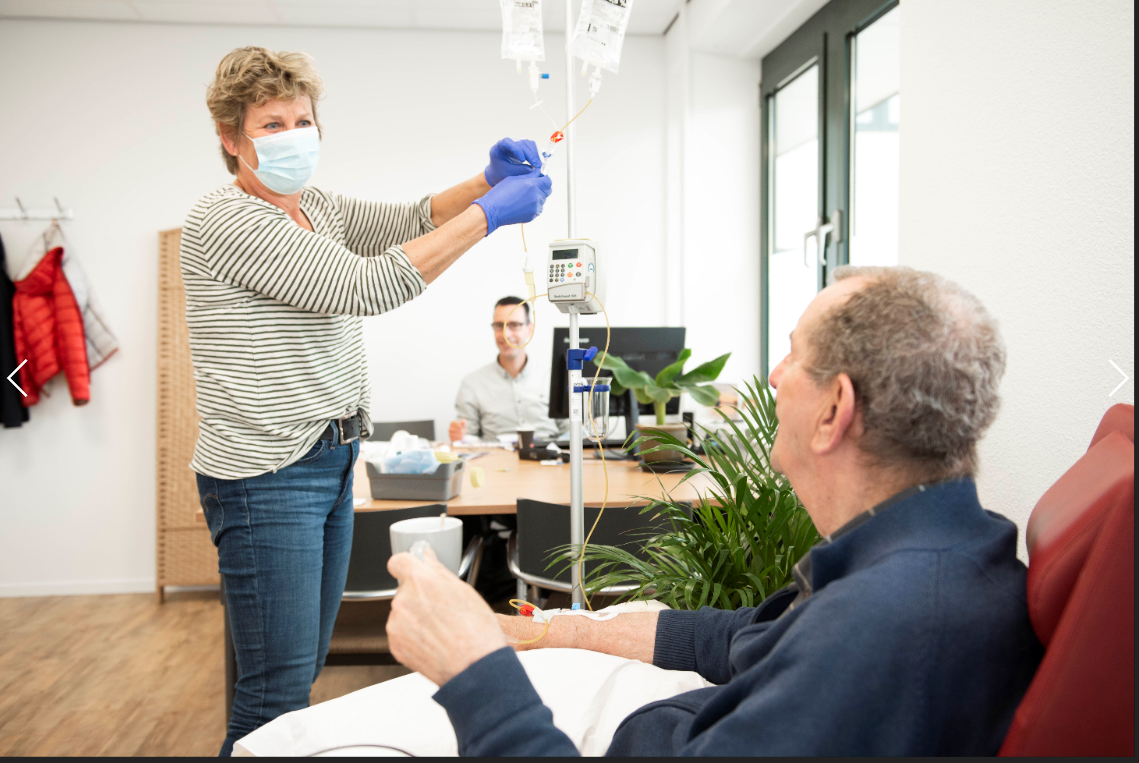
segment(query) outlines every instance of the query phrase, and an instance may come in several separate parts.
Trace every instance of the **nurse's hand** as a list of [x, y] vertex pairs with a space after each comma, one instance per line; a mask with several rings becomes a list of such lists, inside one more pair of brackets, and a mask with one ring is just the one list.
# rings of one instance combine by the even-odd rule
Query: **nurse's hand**
[[506, 137], [496, 143], [490, 150], [490, 162], [484, 172], [484, 176], [488, 184], [493, 187], [506, 177], [528, 174], [532, 169], [541, 167], [541, 160], [535, 143], [530, 140], [515, 141]]
[[542, 176], [538, 170], [532, 170], [529, 174], [507, 177], [480, 198], [472, 203], [482, 208], [486, 218], [488, 236], [502, 225], [530, 222], [540, 214], [545, 202], [552, 190], [552, 180], [547, 176]]
[[399, 582], [399, 589], [393, 601], [386, 628], [392, 655], [402, 664], [441, 686], [483, 657], [507, 645], [496, 616], [478, 593], [437, 560], [430, 548], [424, 551], [424, 562], [407, 553], [393, 554], [388, 563], [388, 570]]

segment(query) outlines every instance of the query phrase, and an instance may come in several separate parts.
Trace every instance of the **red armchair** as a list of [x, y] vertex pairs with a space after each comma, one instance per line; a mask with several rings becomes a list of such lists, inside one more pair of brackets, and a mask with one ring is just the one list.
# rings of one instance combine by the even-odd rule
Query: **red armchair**
[[1040, 666], [1015, 715], [1001, 750], [1003, 756], [1134, 756], [1134, 407], [1118, 404], [1106, 413], [1086, 454], [1047, 491], [1033, 510], [1026, 532], [1030, 561], [1027, 579], [1029, 613], [1036, 632], [1046, 650]]

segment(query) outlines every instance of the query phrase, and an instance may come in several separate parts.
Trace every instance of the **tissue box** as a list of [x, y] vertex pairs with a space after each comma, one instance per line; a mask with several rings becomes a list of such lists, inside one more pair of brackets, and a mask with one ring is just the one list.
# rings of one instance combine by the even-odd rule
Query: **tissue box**
[[366, 463], [366, 469], [370, 484], [372, 498], [376, 500], [405, 500], [446, 501], [460, 494], [462, 489], [465, 472], [465, 463], [462, 459], [449, 463], [440, 464], [433, 474], [381, 474], [371, 462]]

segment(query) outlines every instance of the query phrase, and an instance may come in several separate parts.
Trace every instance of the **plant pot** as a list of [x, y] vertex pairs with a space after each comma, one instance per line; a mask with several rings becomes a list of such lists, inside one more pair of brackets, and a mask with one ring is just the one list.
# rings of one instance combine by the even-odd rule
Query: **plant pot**
[[645, 454], [645, 451], [657, 446], [658, 442], [653, 436], [652, 432], [647, 430], [659, 430], [671, 435], [682, 442], [686, 442], [688, 430], [686, 423], [667, 423], [663, 425], [638, 423], [636, 427], [638, 434], [648, 438], [639, 445], [639, 454], [644, 461], [651, 462], [669, 461], [674, 462], [682, 461], [683, 456], [674, 450], [664, 450]]

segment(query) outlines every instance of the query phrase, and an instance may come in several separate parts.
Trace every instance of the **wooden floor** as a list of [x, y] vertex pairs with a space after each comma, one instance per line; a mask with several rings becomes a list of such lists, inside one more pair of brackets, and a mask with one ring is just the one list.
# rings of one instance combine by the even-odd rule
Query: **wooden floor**
[[[216, 592], [168, 593], [166, 604], [157, 605], [153, 594], [0, 599], [0, 756], [150, 756], [216, 756], [225, 735], [222, 607]], [[315, 704], [408, 672], [400, 667], [327, 666], [312, 689], [311, 701]]]

